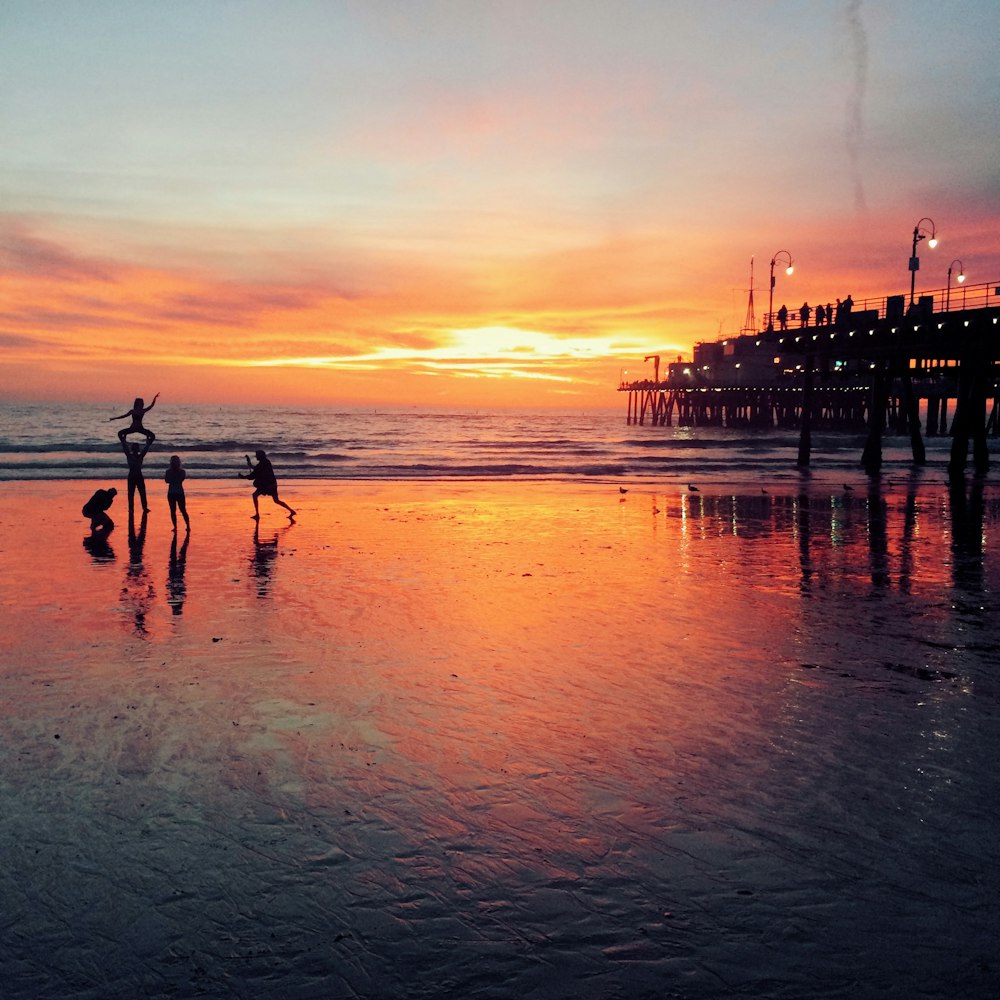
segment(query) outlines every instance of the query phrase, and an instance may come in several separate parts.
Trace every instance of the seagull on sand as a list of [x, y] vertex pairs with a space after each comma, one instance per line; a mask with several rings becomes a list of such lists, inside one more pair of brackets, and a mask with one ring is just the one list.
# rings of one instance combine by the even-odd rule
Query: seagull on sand
[[622, 494], [626, 494], [628, 491], [628, 489], [624, 487], [619, 486], [619, 493]]
[[699, 488], [697, 486], [690, 484], [688, 484], [688, 488], [687, 486], [689, 492], [700, 492]]
[[847, 492], [852, 492], [854, 488], [854, 487], [846, 483], [843, 484], [843, 489]]

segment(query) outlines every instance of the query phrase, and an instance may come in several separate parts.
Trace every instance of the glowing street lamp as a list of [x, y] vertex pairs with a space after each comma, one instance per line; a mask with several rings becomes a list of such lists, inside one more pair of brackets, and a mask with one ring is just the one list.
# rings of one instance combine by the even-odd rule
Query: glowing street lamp
[[791, 275], [794, 270], [792, 259], [788, 250], [779, 250], [772, 258], [770, 262], [770, 284], [768, 318], [768, 330], [772, 332], [774, 328], [773, 317], [773, 293], [775, 285], [775, 268], [780, 259], [783, 255], [787, 260], [787, 266], [784, 273]]
[[[938, 243], [935, 224], [930, 218], [924, 217], [914, 226], [911, 255], [909, 262], [909, 269], [911, 273], [911, 288], [909, 306], [914, 306], [915, 288], [915, 275], [920, 266], [917, 251], [918, 242], [924, 239], [928, 239], [928, 246], [932, 249], [936, 247]], [[929, 223], [929, 231], [924, 224]]]
[[946, 299], [946, 307], [945, 311], [949, 311], [950, 307], [950, 293], [953, 268], [957, 263], [959, 271], [956, 279], [959, 284], [963, 284], [965, 281], [964, 266], [961, 260], [956, 259], [950, 263], [947, 274], [948, 275]]

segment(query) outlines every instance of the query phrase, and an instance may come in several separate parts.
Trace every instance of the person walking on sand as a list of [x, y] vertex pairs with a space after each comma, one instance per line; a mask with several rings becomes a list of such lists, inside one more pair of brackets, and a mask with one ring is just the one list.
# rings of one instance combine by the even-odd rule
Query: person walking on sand
[[117, 493], [116, 487], [107, 489], [98, 489], [82, 508], [82, 515], [90, 519], [90, 527], [92, 535], [107, 534], [114, 528], [114, 523], [107, 512], [111, 506]]
[[254, 506], [254, 512], [253, 519], [259, 519], [259, 512], [258, 497], [263, 496], [270, 496], [275, 503], [289, 511], [289, 520], [295, 517], [296, 511], [280, 499], [278, 493], [278, 486], [271, 462], [263, 450], [258, 450], [254, 453], [258, 461], [255, 467], [251, 462], [249, 456], [245, 456], [248, 469], [248, 474], [240, 474], [240, 477], [251, 480], [255, 488], [252, 498]]
[[170, 457], [169, 464], [164, 475], [164, 479], [168, 485], [167, 496], [173, 530], [176, 534], [177, 528], [177, 510], [179, 509], [183, 517], [187, 531], [190, 531], [190, 523], [188, 514], [186, 510], [186, 499], [183, 484], [186, 477], [186, 472], [182, 466], [179, 456], [175, 455]]
[[123, 438], [121, 442], [128, 465], [128, 491], [129, 511], [133, 512], [134, 508], [135, 493], [138, 491], [143, 513], [149, 513], [145, 483], [142, 467], [143, 461], [152, 442], [147, 438], [145, 445], [141, 447], [136, 443], [128, 444]]
[[119, 431], [118, 438], [124, 443], [127, 436], [132, 433], [139, 433], [144, 435], [150, 445], [155, 439], [155, 434], [144, 428], [142, 422], [143, 416], [153, 408], [159, 395], [157, 392], [149, 405], [145, 407], [143, 397], [136, 397], [132, 409], [122, 414], [109, 418], [109, 422], [120, 419], [131, 418], [130, 426]]

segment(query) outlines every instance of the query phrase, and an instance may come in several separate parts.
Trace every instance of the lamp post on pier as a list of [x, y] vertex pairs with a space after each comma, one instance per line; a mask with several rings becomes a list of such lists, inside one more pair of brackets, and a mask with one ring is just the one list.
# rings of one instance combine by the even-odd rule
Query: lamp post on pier
[[[919, 241], [927, 239], [929, 248], [934, 249], [938, 243], [935, 224], [932, 219], [925, 217], [920, 219], [914, 227], [913, 232], [911, 255], [909, 262], [909, 269], [911, 273], [911, 287], [909, 305], [913, 307], [915, 296], [915, 277], [920, 265], [917, 250]], [[929, 223], [929, 231], [924, 224]]]
[[787, 258], [787, 266], [784, 273], [791, 275], [794, 270], [792, 259], [788, 250], [780, 250], [774, 254], [770, 262], [770, 270], [768, 323], [767, 327], [768, 331], [773, 331], [774, 327], [773, 316], [773, 295], [775, 284], [775, 267], [781, 257]]
[[945, 311], [950, 311], [950, 293], [953, 268], [957, 263], [959, 270], [956, 280], [960, 285], [965, 282], [964, 266], [960, 259], [954, 259], [949, 266], [947, 274], [948, 278], [947, 282], [946, 303]]

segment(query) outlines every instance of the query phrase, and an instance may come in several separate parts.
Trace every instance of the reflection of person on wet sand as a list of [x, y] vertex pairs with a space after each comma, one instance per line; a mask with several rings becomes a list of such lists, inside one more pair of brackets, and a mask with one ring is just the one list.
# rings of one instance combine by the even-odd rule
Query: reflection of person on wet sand
[[82, 514], [90, 519], [90, 527], [93, 535], [108, 534], [114, 527], [114, 523], [107, 513], [112, 504], [117, 493], [116, 487], [107, 489], [98, 489], [82, 508]]
[[167, 602], [175, 616], [182, 613], [184, 601], [186, 596], [186, 586], [184, 576], [185, 571], [187, 550], [190, 538], [190, 534], [185, 534], [184, 540], [179, 549], [177, 535], [175, 531], [171, 544], [167, 583]]
[[170, 458], [169, 465], [164, 474], [164, 479], [168, 485], [167, 496], [174, 533], [177, 528], [177, 510], [179, 509], [183, 517], [187, 530], [190, 530], [190, 523], [188, 514], [186, 510], [186, 500], [183, 485], [187, 473], [182, 466], [179, 456], [175, 455]]
[[143, 417], [155, 404], [159, 394], [157, 392], [149, 406], [145, 406], [143, 398], [137, 397], [134, 402], [132, 409], [122, 414], [109, 418], [109, 422], [120, 419], [131, 418], [130, 426], [119, 431], [118, 436], [124, 445], [126, 436], [132, 433], [141, 433], [147, 438], [147, 446], [155, 440], [155, 434], [143, 427], [142, 421]]
[[255, 488], [252, 498], [254, 506], [254, 519], [259, 519], [259, 513], [258, 496], [270, 496], [275, 503], [289, 511], [289, 519], [294, 518], [297, 512], [278, 497], [278, 484], [270, 461], [263, 450], [258, 450], [254, 453], [258, 461], [255, 467], [251, 462], [249, 456], [245, 456], [248, 469], [248, 474], [240, 474], [240, 477], [251, 480]]
[[129, 563], [122, 592], [122, 601], [131, 611], [136, 634], [144, 637], [147, 631], [146, 619], [154, 597], [154, 590], [143, 562], [143, 553], [147, 529], [147, 513], [143, 511], [137, 531], [134, 514], [131, 510], [129, 516]]
[[145, 445], [140, 447], [137, 443], [128, 444], [123, 438], [121, 442], [128, 465], [128, 498], [130, 515], [134, 508], [135, 493], [138, 491], [143, 513], [149, 513], [144, 477], [142, 469], [143, 461], [151, 444], [151, 440], [147, 438]]
[[276, 531], [270, 540], [261, 540], [258, 522], [254, 529], [254, 547], [251, 559], [251, 569], [256, 580], [258, 597], [266, 597], [270, 586], [274, 562], [278, 554], [278, 535]]

